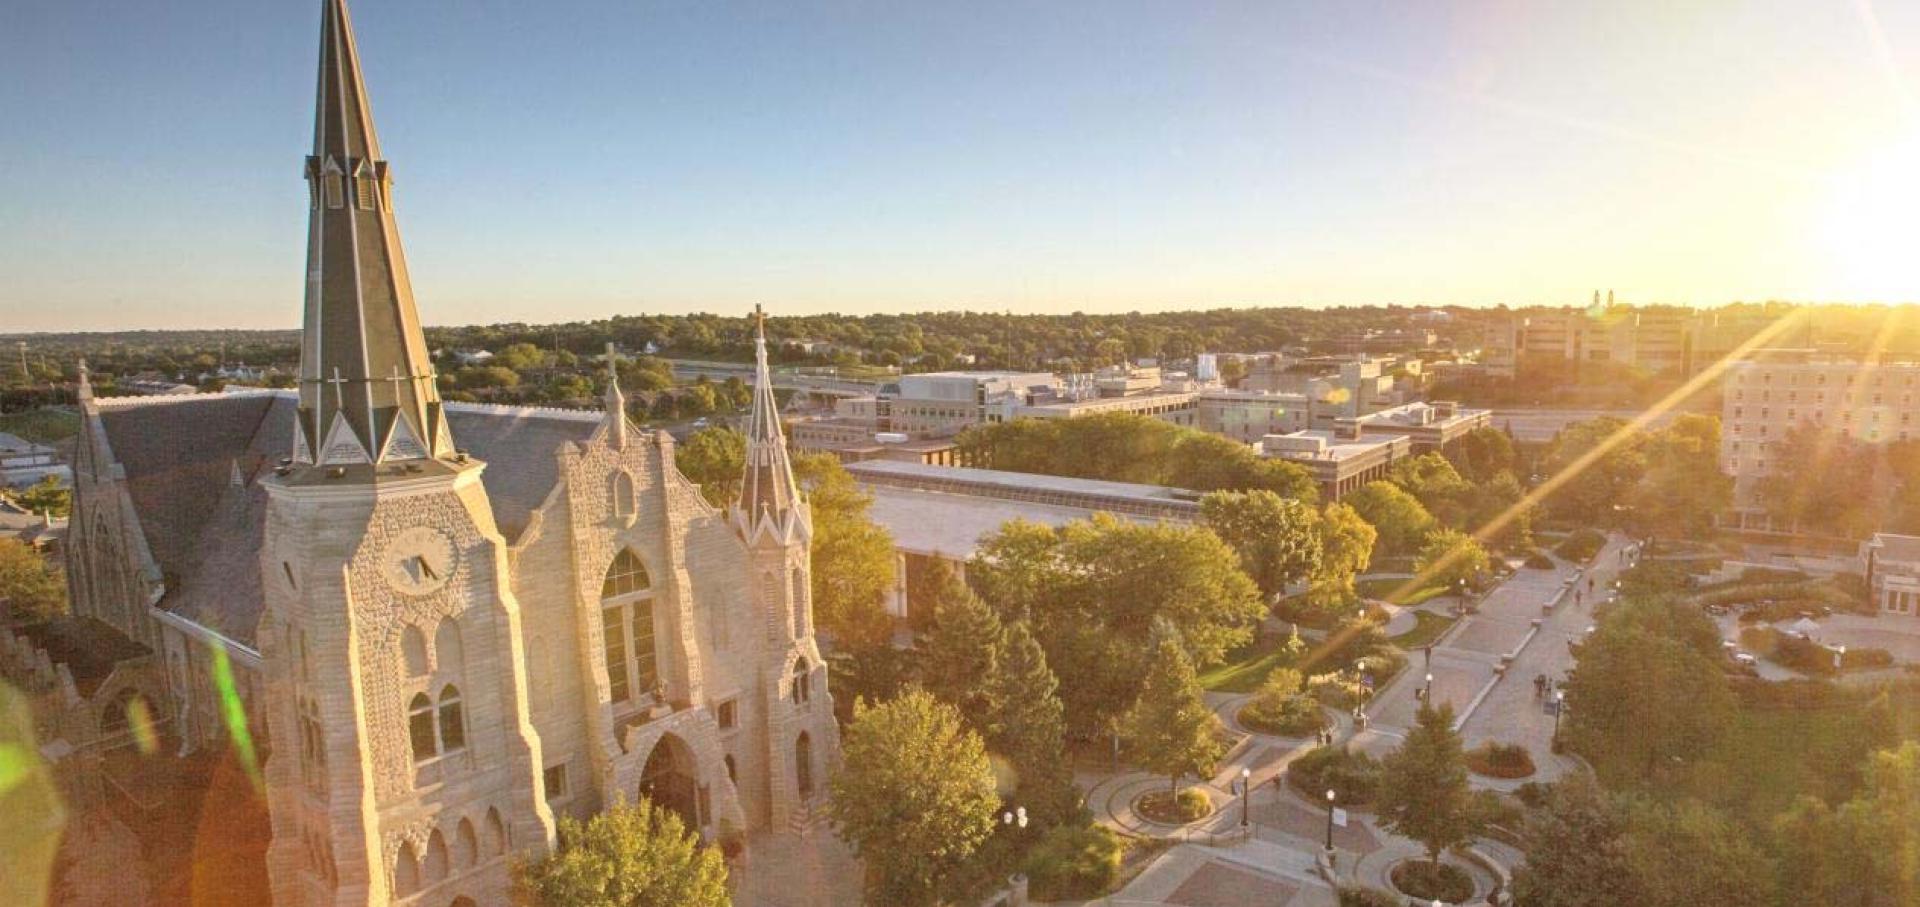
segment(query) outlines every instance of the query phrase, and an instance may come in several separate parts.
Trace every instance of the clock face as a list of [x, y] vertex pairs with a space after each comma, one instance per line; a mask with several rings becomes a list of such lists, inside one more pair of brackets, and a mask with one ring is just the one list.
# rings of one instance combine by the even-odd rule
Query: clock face
[[437, 590], [449, 580], [455, 567], [456, 553], [452, 541], [443, 531], [427, 527], [414, 527], [404, 531], [389, 544], [384, 556], [383, 567], [390, 585], [406, 595], [423, 595]]

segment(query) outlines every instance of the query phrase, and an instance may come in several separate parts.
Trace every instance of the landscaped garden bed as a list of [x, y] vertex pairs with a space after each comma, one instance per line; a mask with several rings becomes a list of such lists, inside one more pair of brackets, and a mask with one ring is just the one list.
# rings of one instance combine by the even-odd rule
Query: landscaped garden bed
[[1211, 800], [1205, 792], [1198, 788], [1185, 788], [1176, 793], [1163, 790], [1151, 791], [1138, 797], [1133, 804], [1135, 814], [1155, 823], [1170, 825], [1182, 825], [1197, 821], [1211, 814], [1213, 810]]
[[1335, 791], [1335, 803], [1343, 808], [1369, 805], [1377, 794], [1380, 771], [1380, 761], [1363, 752], [1350, 751], [1344, 746], [1322, 746], [1302, 755], [1287, 766], [1286, 779], [1294, 789], [1317, 803], [1324, 803], [1327, 790]]
[[1465, 753], [1466, 764], [1471, 771], [1484, 777], [1510, 780], [1528, 777], [1535, 773], [1536, 767], [1527, 749], [1519, 745], [1488, 742]]
[[1390, 872], [1391, 883], [1401, 893], [1422, 901], [1436, 900], [1457, 904], [1472, 898], [1475, 893], [1475, 886], [1470, 875], [1460, 868], [1444, 863], [1437, 863], [1422, 859], [1404, 861], [1394, 866]]

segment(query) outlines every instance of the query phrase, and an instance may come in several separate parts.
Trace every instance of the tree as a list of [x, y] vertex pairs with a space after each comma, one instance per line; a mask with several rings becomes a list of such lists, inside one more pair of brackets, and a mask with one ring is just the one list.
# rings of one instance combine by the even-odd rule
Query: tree
[[1127, 719], [1124, 737], [1131, 755], [1144, 769], [1170, 777], [1170, 791], [1177, 789], [1180, 778], [1189, 774], [1200, 778], [1211, 774], [1225, 750], [1220, 722], [1205, 703], [1191, 660], [1177, 642], [1167, 638], [1158, 645], [1154, 661], [1138, 700]]
[[1474, 538], [1457, 530], [1442, 528], [1431, 533], [1416, 559], [1415, 568], [1417, 573], [1429, 583], [1451, 589], [1462, 581], [1470, 582], [1477, 576], [1486, 572], [1490, 564], [1487, 552]]
[[1483, 484], [1502, 474], [1509, 474], [1516, 464], [1517, 459], [1512, 439], [1502, 431], [1491, 427], [1481, 427], [1473, 430], [1458, 438], [1446, 447], [1446, 455], [1463, 477], [1477, 484]]
[[711, 426], [695, 432], [675, 448], [675, 464], [686, 478], [699, 486], [703, 497], [716, 508], [730, 507], [738, 497], [744, 473], [746, 438], [741, 432], [722, 426]]
[[1718, 662], [1700, 653], [1687, 643], [1610, 617], [1582, 648], [1581, 657], [1565, 687], [1568, 714], [1563, 732], [1573, 748], [1592, 759], [1603, 780], [1610, 784], [1649, 784], [1665, 767], [1682, 765], [1705, 754], [1723, 735], [1733, 720], [1734, 702]]
[[1611, 417], [1602, 417], [1568, 426], [1549, 445], [1543, 461], [1546, 474], [1562, 482], [1547, 501], [1547, 507], [1563, 518], [1590, 525], [1617, 526], [1621, 518], [1613, 505], [1627, 501], [1646, 471], [1645, 437], [1637, 433], [1627, 433], [1627, 422]]
[[1442, 454], [1433, 452], [1395, 462], [1390, 470], [1389, 479], [1415, 497], [1442, 524], [1458, 528], [1464, 524], [1475, 489]]
[[702, 845], [699, 836], [686, 828], [677, 814], [643, 799], [635, 803], [620, 803], [582, 823], [570, 817], [561, 817], [556, 851], [514, 868], [514, 901], [527, 907], [726, 907], [732, 903], [727, 887], [727, 869], [718, 848]]
[[1400, 748], [1383, 759], [1378, 800], [1378, 814], [1383, 828], [1423, 844], [1432, 863], [1438, 865], [1441, 852], [1470, 841], [1483, 827], [1488, 809], [1470, 792], [1461, 739], [1453, 728], [1454, 714], [1450, 704], [1436, 708], [1422, 703], [1415, 726]]
[[807, 497], [813, 523], [811, 588], [816, 619], [820, 628], [837, 641], [854, 648], [887, 644], [893, 633], [892, 620], [882, 605], [894, 581], [895, 553], [892, 537], [868, 516], [872, 497], [864, 492], [831, 454], [800, 455], [794, 462], [796, 476]]
[[1514, 903], [1528, 907], [1609, 907], [1638, 903], [1639, 890], [1630, 874], [1623, 839], [1627, 825], [1608, 795], [1588, 775], [1575, 773], [1554, 784], [1544, 806], [1530, 814], [1524, 827], [1525, 861], [1513, 874]]
[[1720, 461], [1721, 435], [1719, 418], [1706, 414], [1688, 413], [1679, 416], [1663, 430], [1652, 435], [1647, 444], [1647, 472], [1630, 500], [1634, 528], [1666, 537], [1697, 537], [1712, 531], [1715, 517], [1732, 504], [1732, 480], [1722, 471]]
[[1411, 554], [1417, 551], [1436, 524], [1435, 519], [1417, 499], [1393, 483], [1382, 480], [1371, 482], [1349, 495], [1345, 501], [1360, 517], [1373, 526], [1377, 533], [1376, 554], [1386, 556]]
[[998, 801], [992, 772], [981, 736], [966, 728], [958, 712], [924, 691], [913, 690], [878, 707], [859, 704], [843, 738], [841, 766], [830, 782], [829, 814], [838, 833], [867, 864], [869, 902], [919, 907], [936, 903], [943, 883], [993, 832]]
[[998, 659], [998, 670], [990, 678], [991, 700], [997, 708], [989, 741], [992, 750], [1007, 757], [1017, 778], [1015, 795], [1043, 826], [1063, 821], [1079, 806], [1079, 797], [1065, 756], [1063, 705], [1057, 694], [1058, 682], [1047, 662], [1044, 651], [1024, 620], [1007, 624]]
[[0, 538], [0, 603], [6, 603], [14, 620], [22, 622], [42, 621], [67, 613], [67, 590], [65, 580], [38, 551], [17, 539]]
[[1622, 843], [1627, 875], [1639, 890], [1633, 903], [1650, 907], [1745, 907], [1770, 901], [1772, 868], [1744, 830], [1708, 805], [1690, 798], [1629, 797], [1624, 810], [1628, 831]]
[[1287, 500], [1270, 491], [1212, 492], [1201, 498], [1202, 523], [1235, 550], [1242, 569], [1256, 584], [1267, 601], [1283, 594], [1289, 585], [1305, 581], [1318, 570], [1322, 556], [1318, 514], [1307, 504], [1294, 500]]
[[944, 562], [936, 561], [928, 584], [937, 590], [932, 604], [933, 619], [916, 643], [922, 685], [933, 695], [959, 710], [970, 726], [990, 740], [995, 737], [998, 706], [991, 687], [1000, 670], [999, 660], [1006, 633], [996, 612], [969, 589]]
[[1084, 740], [1109, 732], [1136, 699], [1152, 659], [1155, 626], [1165, 626], [1195, 664], [1213, 664], [1252, 639], [1253, 627], [1266, 612], [1255, 586], [1238, 567], [1237, 554], [1209, 530], [1191, 526], [1131, 523], [1103, 513], [1056, 528], [1013, 520], [982, 541], [967, 574], [1005, 619], [1028, 619], [1060, 681], [1070, 735]]
[[1355, 578], [1368, 568], [1377, 539], [1377, 530], [1346, 503], [1334, 503], [1326, 506], [1318, 523], [1322, 557], [1312, 578], [1314, 600], [1322, 605], [1344, 604], [1352, 599], [1355, 588]]
[[17, 493], [17, 503], [31, 513], [52, 516], [56, 518], [66, 518], [70, 515], [72, 489], [61, 484], [57, 477], [49, 475]]
[[1877, 907], [1920, 902], [1920, 744], [1909, 741], [1894, 750], [1877, 751], [1868, 758], [1863, 791], [1834, 808], [1815, 796], [1804, 795], [1774, 823], [1773, 833], [1781, 858], [1778, 875], [1783, 899], [1788, 903], [1831, 905], [1835, 907]]
[[[1764, 444], [1760, 455], [1777, 466], [1754, 483], [1755, 490], [1774, 526], [1846, 538], [1859, 538], [1875, 530], [1881, 518], [1881, 508], [1889, 495], [1879, 480], [1881, 459], [1873, 448], [1850, 437], [1843, 428], [1804, 423], [1790, 428], [1780, 440]], [[1819, 482], [1808, 482], [1808, 476], [1819, 476]]]

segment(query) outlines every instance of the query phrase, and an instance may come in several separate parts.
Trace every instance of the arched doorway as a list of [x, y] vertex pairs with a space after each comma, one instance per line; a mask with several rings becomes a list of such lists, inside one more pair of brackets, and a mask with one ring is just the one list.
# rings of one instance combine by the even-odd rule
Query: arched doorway
[[639, 789], [641, 796], [678, 814], [690, 830], [697, 830], [699, 826], [697, 811], [697, 778], [694, 773], [694, 760], [684, 741], [669, 733], [654, 746], [643, 768]]

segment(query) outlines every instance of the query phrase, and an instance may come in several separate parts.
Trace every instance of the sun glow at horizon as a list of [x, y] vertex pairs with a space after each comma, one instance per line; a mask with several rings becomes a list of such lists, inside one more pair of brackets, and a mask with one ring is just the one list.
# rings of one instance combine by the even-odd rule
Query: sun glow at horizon
[[1865, 155], [1832, 178], [1831, 192], [1818, 228], [1818, 239], [1832, 268], [1837, 290], [1850, 299], [1900, 301], [1920, 297], [1920, 128], [1903, 139]]

